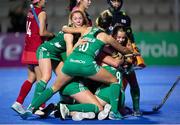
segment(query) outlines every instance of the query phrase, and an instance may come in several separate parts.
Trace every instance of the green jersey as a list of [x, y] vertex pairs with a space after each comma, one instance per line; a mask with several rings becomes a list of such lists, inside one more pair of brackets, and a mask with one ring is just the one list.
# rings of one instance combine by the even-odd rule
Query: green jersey
[[55, 36], [52, 40], [46, 41], [40, 46], [37, 51], [37, 57], [38, 59], [45, 58], [50, 58], [56, 60], [61, 60], [59, 59], [61, 55], [61, 53], [62, 53], [66, 51], [66, 43], [64, 39], [64, 33], [62, 32], [58, 32], [56, 36], [56, 38]]
[[97, 28], [93, 27], [90, 32], [82, 37], [84, 39], [88, 41], [87, 43], [80, 45], [79, 46], [75, 48], [74, 52], [76, 52], [92, 56], [94, 58], [97, 56], [100, 50], [104, 45], [104, 41], [103, 43], [102, 41], [97, 39], [95, 35], [99, 32], [101, 32], [101, 30]]
[[83, 38], [89, 40], [84, 44], [80, 45], [74, 49], [74, 50], [67, 59], [64, 64], [63, 69], [62, 67], [62, 72], [70, 76], [91, 76], [95, 74], [99, 71], [100, 67], [96, 64], [95, 58], [97, 54], [98, 54], [100, 50], [105, 44], [105, 43], [97, 39], [95, 35], [99, 32], [101, 32], [101, 30], [97, 28], [92, 28], [90, 32], [82, 37]]

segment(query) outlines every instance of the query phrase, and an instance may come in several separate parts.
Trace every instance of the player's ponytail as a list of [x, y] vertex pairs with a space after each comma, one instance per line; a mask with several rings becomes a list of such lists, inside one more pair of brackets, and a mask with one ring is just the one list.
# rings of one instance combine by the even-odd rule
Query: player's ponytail
[[98, 17], [97, 23], [99, 27], [105, 29], [103, 30], [107, 30], [111, 25], [112, 20], [112, 16], [108, 15], [108, 13], [104, 13], [103, 15], [100, 15], [99, 19]]

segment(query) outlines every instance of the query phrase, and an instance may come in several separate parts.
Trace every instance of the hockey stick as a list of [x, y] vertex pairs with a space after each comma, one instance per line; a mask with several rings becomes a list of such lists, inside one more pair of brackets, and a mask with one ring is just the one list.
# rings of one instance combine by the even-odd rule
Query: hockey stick
[[123, 55], [127, 58], [128, 57], [139, 56], [141, 54], [137, 53], [132, 53], [134, 54], [129, 54]]
[[[131, 57], [140, 56], [140, 53], [134, 53], [132, 54], [127, 54], [123, 56], [126, 58]], [[136, 70], [140, 70], [144, 68], [145, 67], [134, 66], [133, 69]]]
[[180, 79], [180, 77], [179, 75], [173, 85], [165, 96], [160, 104], [156, 106], [154, 106], [152, 110], [154, 111], [158, 111], [165, 103], [168, 98], [174, 89], [175, 87], [178, 83]]
[[40, 23], [37, 15], [34, 8], [33, 4], [30, 4], [30, 7], [35, 18], [36, 22], [38, 25], [38, 27], [40, 27]]

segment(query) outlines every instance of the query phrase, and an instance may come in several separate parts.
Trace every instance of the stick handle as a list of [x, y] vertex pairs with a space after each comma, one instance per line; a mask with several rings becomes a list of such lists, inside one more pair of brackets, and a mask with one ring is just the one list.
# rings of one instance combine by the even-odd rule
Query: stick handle
[[123, 55], [126, 57], [130, 57], [137, 56], [141, 55], [138, 53], [132, 53], [134, 54], [129, 54]]
[[37, 15], [34, 8], [33, 4], [30, 4], [30, 7], [35, 18], [36, 22], [38, 25], [38, 27], [40, 27], [40, 23]]

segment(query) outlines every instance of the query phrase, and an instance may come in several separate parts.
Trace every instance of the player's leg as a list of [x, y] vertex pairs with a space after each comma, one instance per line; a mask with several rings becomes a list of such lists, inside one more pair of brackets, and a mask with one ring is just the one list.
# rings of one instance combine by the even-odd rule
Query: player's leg
[[133, 113], [134, 111], [133, 115], [136, 116], [141, 116], [142, 114], [140, 111], [140, 90], [136, 76], [135, 72], [134, 71], [130, 73], [131, 74], [126, 75], [127, 80], [130, 86], [130, 91], [133, 103]]
[[[40, 79], [36, 84], [35, 90], [34, 92], [34, 96], [31, 103], [33, 103], [38, 96], [41, 95], [41, 94], [45, 89], [49, 80], [50, 80], [52, 71], [51, 60], [52, 59], [46, 58], [42, 59], [39, 59], [39, 68], [41, 73], [41, 77]], [[38, 75], [38, 71], [37, 69], [37, 73]]]
[[100, 68], [98, 73], [93, 76], [89, 77], [90, 78], [96, 81], [104, 82], [105, 83], [109, 84], [110, 88], [109, 86], [109, 100], [112, 100], [110, 101], [111, 107], [113, 104], [114, 108], [112, 110], [113, 114], [117, 114], [117, 117], [121, 115], [118, 114], [120, 114], [118, 110], [119, 109], [115, 107], [115, 106], [119, 107], [118, 106], [120, 91], [121, 86], [118, 83], [118, 81], [116, 77], [110, 73], [105, 69], [104, 68]]
[[[104, 104], [104, 110], [99, 113], [98, 115], [98, 119], [101, 120], [105, 119], [109, 114], [109, 119], [118, 120], [116, 119], [121, 119], [123, 118], [121, 114], [118, 111], [118, 106], [119, 102], [121, 99], [117, 102], [116, 101], [118, 100], [113, 100], [116, 98], [109, 98], [111, 97], [111, 93], [110, 92], [111, 86], [101, 86], [101, 87], [97, 89], [96, 93], [95, 93], [98, 99], [101, 103], [103, 106]], [[113, 96], [119, 96], [118, 94], [120, 93], [113, 93]], [[116, 84], [119, 85], [121, 84]], [[119, 97], [118, 98], [119, 100]]]
[[15, 103], [14, 102], [12, 106], [10, 107], [18, 113], [23, 114], [25, 111], [22, 105], [26, 97], [31, 89], [33, 84], [36, 80], [36, 77], [34, 69], [34, 65], [29, 65], [27, 66], [28, 72], [28, 79], [25, 81], [24, 82], [21, 87], [20, 91]]
[[[87, 87], [81, 83], [86, 81], [82, 81], [81, 78], [77, 78], [75, 79], [66, 85], [62, 91], [62, 95], [64, 95], [68, 96], [68, 95], [79, 103], [80, 104], [66, 104], [66, 106], [69, 110], [71, 113], [73, 121], [74, 120], [81, 120], [85, 118], [87, 118], [87, 116], [92, 116], [88, 118], [90, 119], [94, 118], [95, 115], [92, 114], [97, 113], [101, 110], [103, 110], [103, 108], [94, 95], [89, 91]], [[64, 116], [66, 115], [61, 115]]]

